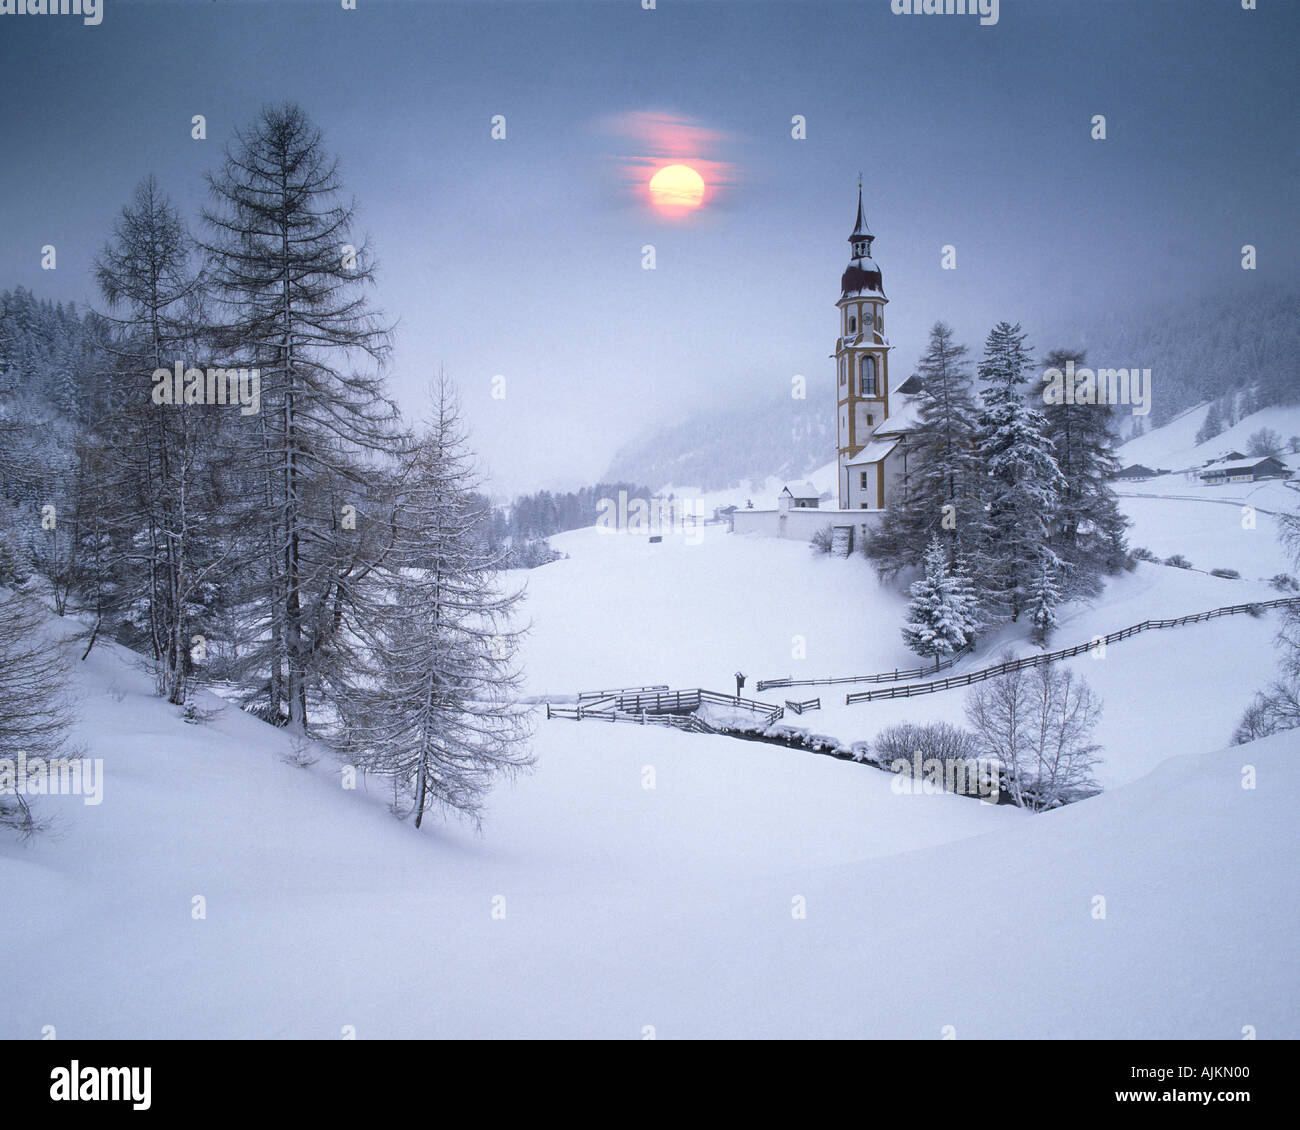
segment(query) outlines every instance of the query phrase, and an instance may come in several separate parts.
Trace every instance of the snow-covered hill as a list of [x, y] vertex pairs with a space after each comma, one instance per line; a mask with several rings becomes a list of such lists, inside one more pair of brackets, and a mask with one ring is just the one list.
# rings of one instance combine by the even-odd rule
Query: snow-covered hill
[[[959, 1036], [1237, 1038], [1248, 1024], [1263, 1037], [1300, 1037], [1300, 975], [1290, 939], [1300, 897], [1293, 857], [1300, 730], [1225, 749], [1243, 706], [1274, 675], [1276, 618], [1242, 615], [1140, 636], [1071, 662], [1104, 699], [1102, 795], [1044, 816], [956, 797], [898, 795], [880, 770], [782, 747], [658, 728], [538, 719], [536, 772], [495, 790], [483, 834], [430, 820], [420, 832], [388, 814], [389, 789], [372, 779], [349, 792], [329, 754], [302, 769], [286, 736], [208, 695], [212, 718], [194, 726], [158, 698], [137, 658], [103, 640], [74, 670], [81, 709], [75, 737], [103, 766], [103, 803], [48, 797], [38, 803], [55, 826], [26, 845], [0, 840], [0, 951], [21, 957], [22, 974], [7, 981], [0, 1037], [37, 1037], [48, 1024], [62, 1037], [340, 1037], [549, 1036], [938, 1036], [947, 1025]], [[905, 601], [860, 558], [814, 557], [804, 543], [729, 535], [721, 525], [662, 541], [587, 529], [554, 538], [569, 557], [526, 573], [531, 631], [524, 656], [531, 695], [646, 682], [729, 690], [738, 668], [749, 677], [843, 675], [917, 665], [898, 635]], [[1073, 644], [1139, 621], [1276, 596], [1266, 579], [1286, 564], [1276, 546], [1276, 514], [1294, 492], [1274, 483], [1125, 496], [1133, 543], [1192, 558], [1193, 571], [1146, 563], [1111, 582], [1095, 605], [1065, 607], [1054, 644]], [[962, 718], [962, 691], [846, 707], [841, 686], [789, 692], [824, 704], [796, 721], [845, 742], [870, 738], [893, 721]], [[1030, 651], [1023, 627], [1010, 626], [956, 669], [986, 664], [1003, 646]], [[1155, 452], [1179, 450], [1174, 430], [1145, 437]], [[1239, 496], [1256, 500], [1256, 528], [1243, 528]], [[1208, 575], [1216, 565], [1240, 569], [1237, 581]]]
[[[329, 762], [296, 769], [285, 736], [228, 707], [203, 726], [188, 725], [156, 697], [127, 654], [101, 643], [78, 671], [86, 754], [104, 759], [105, 795], [98, 808], [59, 798], [42, 802], [59, 826], [27, 847], [0, 842], [0, 948], [22, 958], [22, 973], [7, 982], [0, 1036], [35, 1037], [52, 1024], [60, 1037], [338, 1037], [351, 1025], [358, 1037], [509, 1036], [690, 1037], [846, 1036], [969, 1037], [1237, 1037], [1248, 1023], [1263, 1037], [1300, 1036], [1294, 1002], [1300, 984], [1289, 938], [1300, 886], [1294, 867], [1259, 865], [1291, 854], [1300, 789], [1291, 734], [1223, 752], [1184, 753], [1099, 798], [1039, 818], [950, 796], [895, 796], [886, 775], [861, 766], [725, 738], [592, 723], [542, 723], [537, 773], [497, 791], [482, 838], [460, 827], [400, 825], [384, 811], [385, 789], [344, 792]], [[593, 613], [584, 637], [616, 627]], [[1253, 765], [1260, 787], [1241, 788], [1243, 765]], [[206, 899], [206, 918], [191, 916], [194, 896]]]
[[1210, 406], [1204, 403], [1185, 411], [1165, 425], [1128, 441], [1119, 448], [1118, 455], [1122, 465], [1137, 463], [1153, 468], [1178, 472], [1201, 467], [1210, 460], [1220, 458], [1233, 451], [1248, 453], [1250, 437], [1264, 427], [1275, 431], [1286, 441], [1300, 434], [1300, 405], [1274, 406], [1248, 415], [1216, 436], [1198, 445], [1196, 435], [1204, 422]]

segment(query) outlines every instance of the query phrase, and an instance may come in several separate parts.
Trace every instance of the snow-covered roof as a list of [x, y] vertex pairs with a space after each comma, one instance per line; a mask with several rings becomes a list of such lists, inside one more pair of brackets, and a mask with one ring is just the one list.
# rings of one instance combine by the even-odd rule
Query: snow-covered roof
[[922, 394], [908, 394], [894, 393], [889, 400], [889, 415], [878, 427], [876, 434], [881, 436], [890, 435], [897, 435], [910, 430], [919, 423], [919, 414], [922, 401]]
[[845, 464], [850, 467], [859, 465], [872, 464], [880, 461], [890, 454], [899, 443], [898, 438], [881, 438], [873, 437], [861, 451]]
[[840, 338], [840, 343], [846, 347], [873, 346], [882, 346], [887, 349], [892, 348], [889, 344], [887, 339], [877, 330], [873, 330], [869, 333], [861, 332], [851, 335], [845, 335]]
[[884, 297], [882, 274], [880, 269], [869, 256], [852, 261], [843, 273], [841, 285], [842, 297], [852, 296], [873, 295]]
[[795, 486], [785, 485], [784, 492], [790, 493], [795, 499], [819, 499], [821, 493], [812, 482], [806, 482]]

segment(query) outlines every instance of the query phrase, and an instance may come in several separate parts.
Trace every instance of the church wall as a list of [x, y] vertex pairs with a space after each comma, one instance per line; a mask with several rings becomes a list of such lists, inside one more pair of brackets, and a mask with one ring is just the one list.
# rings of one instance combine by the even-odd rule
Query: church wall
[[883, 512], [819, 508], [802, 510], [794, 509], [787, 511], [737, 509], [732, 517], [732, 532], [739, 534], [752, 534], [809, 542], [819, 530], [841, 526], [855, 526], [855, 544], [866, 528], [873, 528], [883, 517]]

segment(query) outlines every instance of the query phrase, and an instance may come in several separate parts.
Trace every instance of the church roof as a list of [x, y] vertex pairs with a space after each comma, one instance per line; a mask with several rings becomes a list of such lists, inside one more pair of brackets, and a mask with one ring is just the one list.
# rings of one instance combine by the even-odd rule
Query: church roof
[[856, 221], [854, 231], [849, 238], [851, 242], [872, 236], [865, 221], [864, 217], [862, 197], [862, 186], [860, 180]]
[[820, 499], [820, 493], [814, 484], [810, 482], [806, 482], [792, 486], [788, 485], [784, 487], [783, 493], [790, 493], [795, 500]]
[[870, 247], [874, 238], [865, 222], [862, 197], [862, 183], [860, 177], [856, 219], [853, 233], [848, 238], [853, 247], [854, 257], [843, 275], [841, 285], [842, 297], [873, 295], [884, 297], [882, 275], [880, 269], [871, 259]]
[[919, 423], [922, 398], [919, 394], [903, 394], [896, 391], [890, 398], [889, 403], [890, 411], [888, 417], [878, 426], [876, 434], [883, 436], [895, 436], [912, 429]]
[[845, 465], [849, 467], [876, 463], [888, 456], [900, 442], [898, 438], [885, 438], [873, 436], [857, 455], [848, 460]]
[[843, 297], [848, 297], [873, 294], [884, 298], [882, 275], [880, 268], [868, 257], [852, 261], [843, 273], [841, 283]]

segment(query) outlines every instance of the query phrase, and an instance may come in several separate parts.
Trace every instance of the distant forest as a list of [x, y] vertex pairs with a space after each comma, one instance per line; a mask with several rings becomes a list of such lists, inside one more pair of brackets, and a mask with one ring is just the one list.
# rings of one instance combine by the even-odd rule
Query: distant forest
[[653, 492], [643, 485], [621, 481], [603, 483], [566, 492], [541, 491], [516, 497], [509, 507], [498, 507], [493, 510], [489, 528], [490, 547], [496, 551], [508, 551], [510, 563], [520, 568], [531, 568], [559, 558], [561, 554], [549, 547], [545, 540], [551, 535], [595, 525], [601, 499], [617, 499], [620, 491], [626, 491], [629, 498], [649, 498]]

